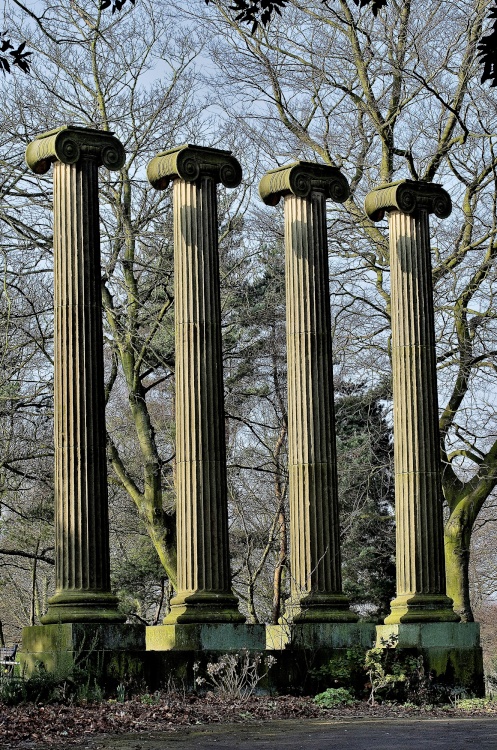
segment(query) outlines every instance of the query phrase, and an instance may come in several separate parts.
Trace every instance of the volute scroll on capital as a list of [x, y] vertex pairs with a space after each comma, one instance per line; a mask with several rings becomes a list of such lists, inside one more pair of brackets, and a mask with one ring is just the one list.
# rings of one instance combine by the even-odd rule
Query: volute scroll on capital
[[147, 177], [151, 185], [158, 190], [166, 189], [171, 181], [178, 177], [188, 182], [195, 182], [203, 176], [209, 176], [217, 183], [222, 183], [225, 187], [234, 188], [240, 184], [242, 177], [242, 170], [240, 164], [230, 151], [198, 146], [190, 144], [185, 144], [160, 153], [149, 162], [147, 169]]
[[422, 181], [407, 180], [381, 185], [375, 188], [365, 197], [365, 212], [372, 221], [379, 221], [384, 218], [385, 212], [398, 211], [409, 215], [424, 211], [435, 214], [438, 218], [443, 219], [448, 217], [452, 210], [452, 204], [450, 196], [439, 184]]
[[125, 154], [124, 147], [112, 132], [70, 125], [65, 125], [56, 129], [41, 134], [28, 144], [25, 157], [28, 165], [36, 174], [43, 174], [49, 171], [52, 162], [59, 161], [65, 164], [75, 164], [82, 158], [95, 159], [99, 166], [103, 165], [110, 170], [120, 170], [125, 162]]
[[298, 161], [267, 172], [259, 183], [259, 192], [262, 199], [267, 205], [276, 206], [282, 196], [290, 194], [303, 198], [309, 197], [313, 191], [322, 191], [329, 198], [338, 203], [343, 203], [350, 196], [350, 191], [348, 181], [338, 168], [322, 164], [303, 161]]

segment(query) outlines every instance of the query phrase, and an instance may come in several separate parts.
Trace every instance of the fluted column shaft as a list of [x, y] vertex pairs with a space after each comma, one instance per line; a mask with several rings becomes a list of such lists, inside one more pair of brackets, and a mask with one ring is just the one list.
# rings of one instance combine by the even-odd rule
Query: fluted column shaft
[[[87, 132], [83, 131], [82, 153], [74, 164], [57, 160], [54, 166], [54, 300], [55, 313], [54, 346], [55, 511], [56, 527], [56, 593], [49, 603], [49, 610], [42, 619], [43, 623], [89, 621], [124, 621], [124, 617], [117, 612], [117, 598], [110, 593], [109, 543], [102, 319], [98, 187], [98, 167], [102, 162], [99, 149], [85, 149]], [[81, 132], [69, 133], [77, 145]], [[106, 135], [104, 145], [111, 139]], [[95, 140], [94, 130], [89, 135]]]
[[[197, 603], [201, 600], [223, 607], [237, 604], [231, 592], [227, 507], [227, 488], [219, 276], [216, 184], [211, 177], [203, 177], [197, 184], [178, 179], [174, 180], [175, 296], [176, 366], [176, 475], [178, 542], [178, 594], [172, 605], [172, 615], [176, 615], [175, 608], [194, 593]], [[205, 614], [195, 608], [193, 617]], [[210, 619], [212, 612], [205, 612]]]
[[[349, 610], [349, 602], [342, 592], [338, 492], [337, 481], [334, 401], [326, 209], [326, 197], [334, 196], [329, 184], [339, 180], [341, 191], [337, 197], [343, 200], [347, 197], [347, 183], [337, 170], [319, 165], [301, 163], [268, 173], [261, 184], [261, 195], [270, 204], [279, 193], [284, 195], [285, 212], [287, 361], [288, 365], [288, 440], [290, 519], [291, 595], [286, 609], [293, 622], [312, 621], [354, 621], [358, 618]], [[290, 179], [292, 189], [281, 190], [281, 179]], [[302, 181], [310, 183], [310, 189], [299, 190]], [[285, 173], [285, 169], [295, 170], [291, 178]]]
[[[217, 192], [219, 153], [227, 159], [226, 152], [186, 147], [166, 154], [168, 173], [173, 179], [176, 365], [176, 468], [178, 563], [178, 589], [164, 623], [207, 622], [240, 622], [244, 620], [237, 607], [237, 598], [232, 594], [229, 550], [224, 403], [218, 245]], [[178, 156], [199, 168], [185, 174], [176, 160]], [[154, 163], [158, 170], [162, 161], [159, 155], [149, 167], [149, 179]]]
[[397, 595], [386, 623], [429, 621], [455, 621], [459, 619], [452, 610], [452, 601], [446, 595], [443, 531], [443, 515], [440, 461], [436, 361], [429, 220], [430, 203], [425, 196], [420, 200], [414, 183], [408, 185], [411, 192], [407, 205], [409, 212], [403, 211], [403, 199], [388, 207], [389, 214], [391, 287], [392, 361], [393, 380]]

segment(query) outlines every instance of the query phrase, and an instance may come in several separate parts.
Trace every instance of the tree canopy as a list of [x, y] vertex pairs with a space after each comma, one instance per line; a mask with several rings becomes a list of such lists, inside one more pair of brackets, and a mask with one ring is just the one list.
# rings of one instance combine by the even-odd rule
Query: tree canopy
[[[236, 14], [234, 20], [250, 24], [252, 35], [256, 31], [259, 25], [267, 26], [275, 14], [281, 15], [281, 11], [289, 4], [290, 0], [232, 0], [233, 4], [228, 8]], [[497, 5], [489, 10], [489, 21], [495, 19], [491, 27], [490, 33], [482, 37], [478, 45], [478, 52], [483, 69], [481, 82], [490, 81], [490, 86], [497, 86]], [[0, 37], [0, 69], [4, 73], [11, 72], [11, 66], [15, 66], [27, 73], [29, 69], [29, 57], [33, 52], [24, 50], [26, 43], [22, 42], [16, 49], [4, 32]], [[373, 15], [377, 16], [378, 12], [387, 5], [388, 0], [352, 0], [357, 6], [362, 7], [370, 5]], [[128, 0], [101, 0], [100, 5], [101, 10], [111, 9], [112, 14], [122, 9]], [[17, 5], [32, 16], [36, 15], [19, 1], [15, 0]], [[332, 0], [321, 0], [327, 5]], [[204, 0], [207, 5], [214, 0]], [[129, 0], [130, 4], [135, 4], [136, 0]], [[162, 4], [163, 0], [155, 0], [155, 2]]]
[[[291, 0], [234, 0], [229, 9], [237, 13], [235, 20], [251, 24], [253, 34], [260, 24], [267, 26], [275, 13], [281, 14], [281, 9], [288, 5]], [[490, 86], [497, 86], [497, 5], [489, 11], [489, 20], [495, 19], [491, 29], [491, 33], [482, 37], [478, 45], [480, 60], [483, 67], [481, 82], [490, 81]], [[359, 7], [370, 5], [374, 17], [387, 4], [388, 0], [352, 0]], [[113, 0], [118, 10], [127, 0]], [[102, 0], [102, 7], [108, 7], [112, 0]], [[323, 3], [328, 4], [330, 0], [322, 0]], [[207, 5], [213, 0], [205, 0]]]

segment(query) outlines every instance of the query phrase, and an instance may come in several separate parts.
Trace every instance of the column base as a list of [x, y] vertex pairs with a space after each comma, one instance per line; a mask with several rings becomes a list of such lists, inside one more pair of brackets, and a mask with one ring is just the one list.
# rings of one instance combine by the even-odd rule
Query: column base
[[470, 694], [478, 696], [484, 695], [484, 684], [482, 650], [480, 644], [480, 627], [478, 623], [442, 622], [417, 623], [381, 625], [376, 627], [376, 646], [380, 648], [398, 648], [409, 654], [423, 657], [423, 664], [426, 674], [430, 674], [434, 682], [463, 688]]
[[357, 622], [359, 618], [357, 614], [350, 610], [350, 601], [346, 596], [341, 594], [331, 595], [310, 594], [297, 600], [291, 598], [286, 602], [284, 619], [291, 623], [341, 623], [352, 623]]
[[118, 598], [109, 592], [75, 591], [64, 591], [55, 594], [48, 602], [49, 606], [47, 613], [40, 618], [43, 625], [63, 623], [124, 623], [126, 618], [118, 609]]
[[391, 603], [391, 613], [385, 618], [384, 623], [388, 625], [402, 623], [411, 623], [424, 622], [428, 623], [445, 622], [460, 622], [460, 617], [453, 611], [453, 602], [451, 598], [441, 595], [411, 594], [407, 594], [395, 598]]
[[166, 625], [174, 624], [217, 623], [245, 623], [245, 617], [238, 611], [238, 599], [233, 594], [224, 592], [218, 593], [208, 592], [181, 592], [170, 601], [171, 610], [162, 622]]

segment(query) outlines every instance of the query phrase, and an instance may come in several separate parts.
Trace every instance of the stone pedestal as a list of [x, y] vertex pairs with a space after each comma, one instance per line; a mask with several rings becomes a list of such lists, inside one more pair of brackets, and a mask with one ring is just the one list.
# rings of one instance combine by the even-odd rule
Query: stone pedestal
[[61, 679], [65, 677], [70, 678], [75, 668], [82, 670], [87, 673], [88, 681], [95, 679], [99, 685], [112, 690], [119, 682], [140, 681], [144, 675], [145, 637], [145, 626], [113, 623], [92, 624], [84, 623], [61, 623], [57, 624], [25, 627], [22, 633], [22, 648], [18, 655], [24, 673], [29, 676], [36, 672], [41, 663], [45, 670]]
[[376, 627], [373, 623], [359, 622], [312, 622], [308, 623], [304, 623], [284, 625], [266, 625], [266, 648], [271, 651], [278, 651], [288, 649], [315, 651], [319, 649], [325, 649], [329, 651], [341, 650], [355, 647], [362, 648], [366, 651], [374, 646], [376, 635]]
[[242, 651], [259, 652], [264, 651], [266, 646], [266, 629], [264, 625], [256, 625], [241, 623], [201, 623], [197, 624], [166, 624], [159, 626], [150, 626], [146, 628], [146, 645], [147, 651], [194, 651], [198, 652], [202, 651], [215, 652], [219, 654]]
[[288, 373], [288, 430], [290, 514], [291, 596], [287, 604], [287, 617], [294, 622], [337, 622], [358, 620], [342, 591], [334, 411], [326, 208], [327, 198], [342, 202], [348, 197], [348, 183], [338, 169], [318, 164], [300, 162], [268, 172], [260, 183], [260, 194], [265, 203], [275, 206], [284, 195], [285, 207], [287, 345]]
[[375, 625], [371, 623], [353, 622], [302, 622], [266, 626], [266, 654], [274, 657], [275, 662], [270, 671], [269, 683], [273, 689], [284, 694], [307, 694], [314, 695], [331, 686], [329, 673], [324, 675], [320, 673], [321, 668], [329, 668], [330, 662], [348, 664], [351, 671], [347, 678], [346, 687], [361, 690], [366, 679], [362, 664], [367, 650], [373, 647], [375, 642]]
[[41, 620], [45, 623], [124, 621], [124, 617], [117, 611], [117, 598], [110, 593], [108, 512], [103, 354], [98, 186], [98, 167], [103, 164], [109, 169], [120, 169], [124, 162], [124, 148], [111, 133], [68, 126], [41, 135], [29, 144], [26, 153], [27, 164], [37, 173], [45, 173], [54, 162], [54, 250], [55, 320], [54, 343], [55, 356], [54, 399], [55, 445], [56, 583], [56, 595], [50, 599], [48, 612]]
[[371, 219], [380, 221], [386, 210], [389, 214], [391, 283], [393, 393], [394, 409], [394, 450], [395, 472], [397, 594], [385, 623], [459, 621], [459, 616], [453, 612], [451, 599], [446, 596], [438, 411], [429, 221], [429, 214], [434, 213], [440, 218], [446, 218], [451, 212], [450, 196], [438, 185], [407, 180], [377, 188], [366, 197], [366, 212]]
[[480, 626], [476, 623], [430, 622], [405, 624], [388, 624], [377, 626], [376, 647], [399, 648], [407, 654], [422, 655], [425, 673], [430, 674], [434, 683], [444, 684], [448, 686], [464, 688], [469, 695], [484, 696], [483, 662], [480, 641]]
[[242, 663], [246, 658], [252, 663], [255, 658], [261, 661], [260, 670], [264, 672], [265, 646], [265, 626], [236, 622], [180, 623], [146, 627], [146, 680], [151, 690], [161, 687], [168, 681], [175, 686], [194, 691], [205, 690], [197, 681], [198, 677], [208, 677], [209, 666], [228, 656]]
[[151, 185], [162, 190], [173, 180], [175, 266], [176, 394], [176, 469], [178, 564], [178, 589], [165, 623], [240, 622], [245, 619], [238, 610], [238, 602], [231, 589], [228, 526], [224, 408], [218, 246], [217, 201], [216, 185], [221, 182], [228, 187], [236, 187], [241, 179], [241, 167], [229, 152], [193, 146], [182, 146], [158, 155], [150, 162], [147, 172]]

